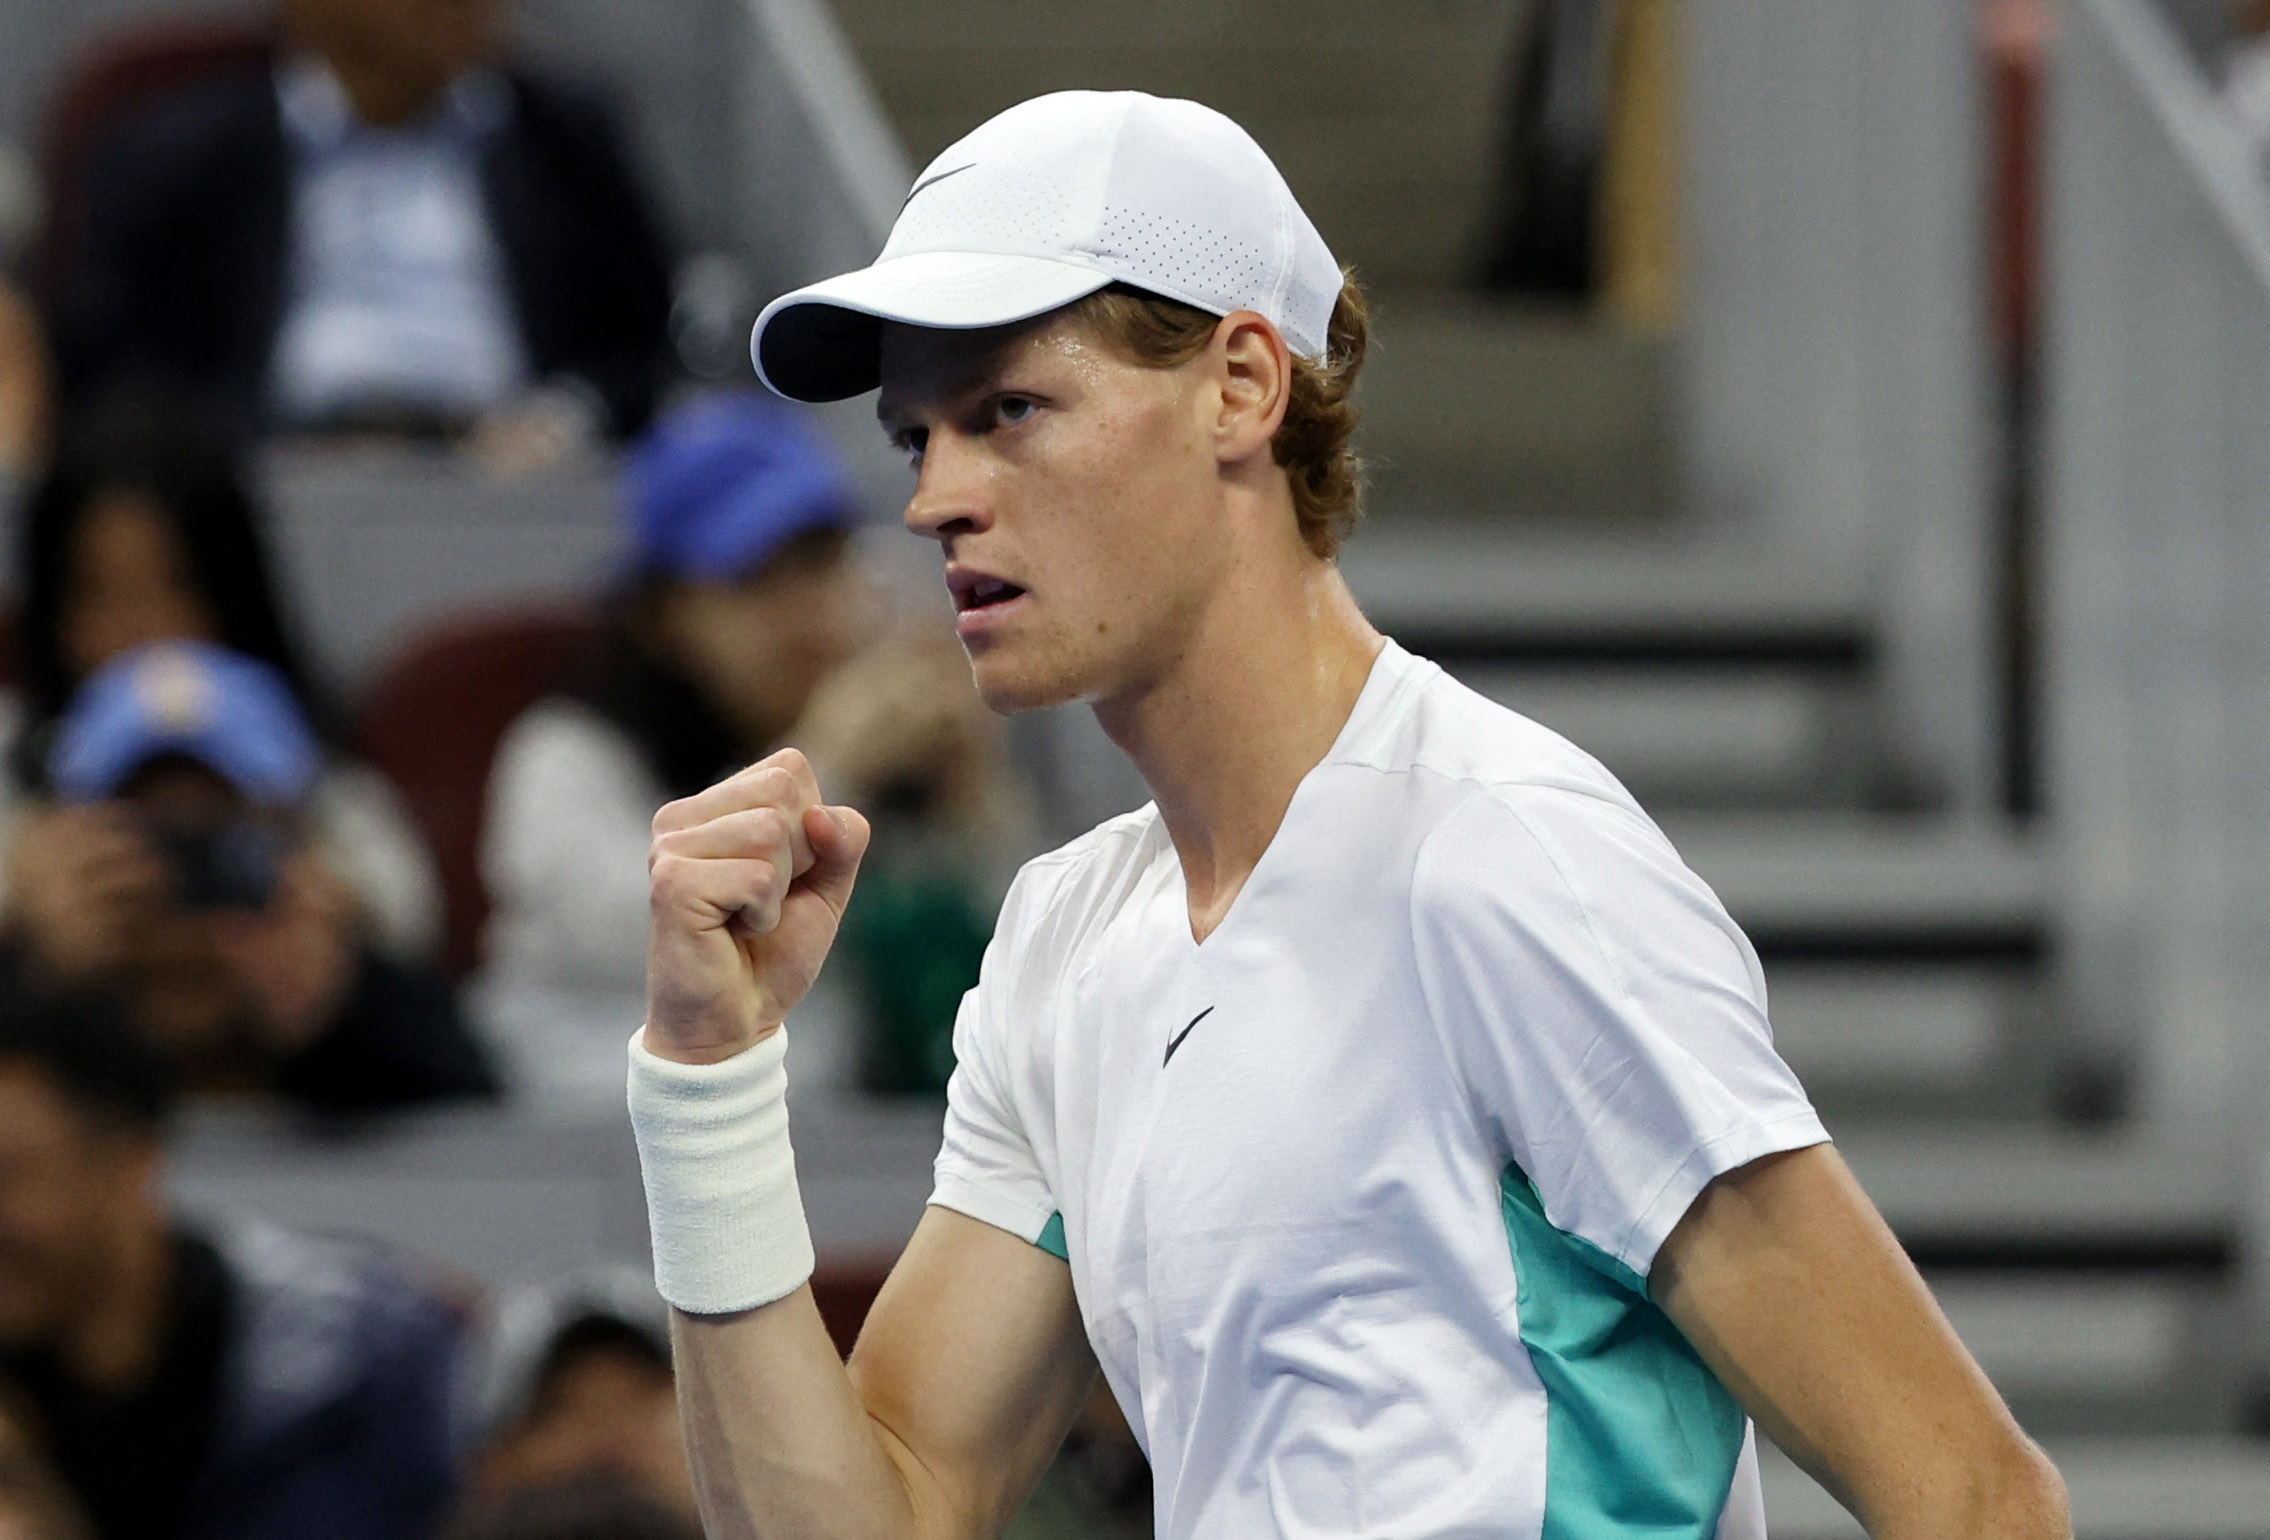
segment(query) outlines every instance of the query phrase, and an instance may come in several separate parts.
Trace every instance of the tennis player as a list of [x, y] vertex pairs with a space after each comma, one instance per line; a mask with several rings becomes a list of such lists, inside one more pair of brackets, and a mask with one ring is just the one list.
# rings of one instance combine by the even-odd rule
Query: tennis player
[[804, 1286], [813, 1262], [787, 1137], [784, 1024], [824, 962], [867, 838], [858, 813], [825, 805], [809, 765], [788, 750], [658, 814], [652, 858], [649, 1020], [632, 1046], [631, 1088], [662, 1292], [672, 1301], [690, 1448], [712, 1536], [994, 1536], [1048, 1462], [1099, 1366], [1153, 1462], [1160, 1535], [1753, 1539], [1764, 1534], [1752, 1416], [1882, 1538], [2067, 1536], [2062, 1484], [1960, 1345], [1772, 1047], [1756, 955], [1714, 898], [1608, 772], [1558, 736], [1473, 694], [1367, 625], [1332, 559], [1356, 500], [1349, 394], [1366, 348], [1364, 304], [1262, 150], [1217, 112], [1137, 94], [1061, 93], [1013, 107], [953, 146], [920, 176], [874, 266], [783, 296], [758, 321], [754, 355], [773, 389], [809, 401], [879, 390], [880, 419], [917, 468], [905, 523], [938, 544], [979, 690], [1000, 711], [1086, 701], [1156, 797], [1022, 871], [962, 1016], [934, 1197], [843, 1365]]

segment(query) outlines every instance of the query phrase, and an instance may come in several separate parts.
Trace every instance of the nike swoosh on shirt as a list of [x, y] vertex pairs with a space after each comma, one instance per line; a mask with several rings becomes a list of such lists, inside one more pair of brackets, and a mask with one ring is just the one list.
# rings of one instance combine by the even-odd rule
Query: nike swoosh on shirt
[[1199, 1022], [1212, 1013], [1215, 1007], [1209, 1006], [1198, 1014], [1182, 1031], [1171, 1039], [1167, 1045], [1162, 1063], [1162, 1068], [1169, 1062], [1178, 1048]]
[[918, 195], [929, 188], [944, 180], [974, 167], [974, 162], [964, 164], [935, 174], [921, 180], [912, 187], [902, 202], [901, 211]]

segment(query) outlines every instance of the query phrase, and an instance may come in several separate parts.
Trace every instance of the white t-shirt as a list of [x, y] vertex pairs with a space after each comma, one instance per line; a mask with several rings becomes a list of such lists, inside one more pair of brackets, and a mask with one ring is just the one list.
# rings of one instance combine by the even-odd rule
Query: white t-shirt
[[1258, 1536], [1763, 1536], [1763, 1514], [1747, 1419], [1643, 1290], [1657, 1248], [1710, 1179], [1768, 1153], [1824, 1142], [1825, 1130], [1771, 1043], [1756, 955], [1713, 896], [1606, 770], [1570, 744], [1389, 643], [1336, 744], [1297, 789], [1280, 829], [1217, 930], [1193, 943], [1181, 870], [1155, 807], [1117, 819], [1023, 869], [956, 1029], [956, 1069], [933, 1199], [1065, 1256], [1091, 1343], [1154, 1468], [1159, 1535], [1237, 1540]]

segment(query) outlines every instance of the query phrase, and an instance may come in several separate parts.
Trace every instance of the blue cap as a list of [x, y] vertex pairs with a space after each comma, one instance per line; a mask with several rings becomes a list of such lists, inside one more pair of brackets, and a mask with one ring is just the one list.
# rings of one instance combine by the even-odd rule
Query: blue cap
[[288, 686], [272, 667], [227, 649], [202, 642], [165, 642], [134, 649], [104, 664], [80, 686], [62, 717], [49, 757], [50, 780], [60, 798], [81, 803], [111, 797], [137, 770], [157, 756], [176, 753], [208, 766], [254, 802], [270, 805], [296, 804], [310, 791], [320, 767], [321, 750]]
[[632, 450], [625, 473], [625, 498], [630, 513], [633, 566], [640, 571], [700, 581], [726, 581], [753, 573], [797, 535], [820, 529], [848, 529], [857, 523], [855, 498], [843, 465], [831, 446], [799, 410], [758, 392], [739, 392], [705, 397], [664, 417]]

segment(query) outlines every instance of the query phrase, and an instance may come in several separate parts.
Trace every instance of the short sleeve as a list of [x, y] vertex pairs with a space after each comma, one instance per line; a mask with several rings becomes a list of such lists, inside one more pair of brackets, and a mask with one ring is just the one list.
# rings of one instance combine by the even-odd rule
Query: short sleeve
[[1059, 1211], [1020, 1112], [1010, 1071], [1008, 1034], [1019, 1026], [1000, 1002], [1012, 992], [1009, 979], [1022, 880], [1012, 889], [982, 963], [979, 983], [963, 997], [953, 1033], [956, 1065], [948, 1084], [948, 1105], [930, 1202], [995, 1226], [1037, 1245]]
[[1794, 1075], [1773, 1048], [1756, 955], [1713, 895], [1638, 811], [1581, 792], [1522, 787], [1478, 789], [1426, 839], [1413, 877], [1414, 950], [1427, 1003], [1481, 1118], [1536, 1189], [1551, 1223], [1644, 1279], [1662, 1242], [1711, 1179], [1765, 1155], [1825, 1142], [1828, 1136]]

